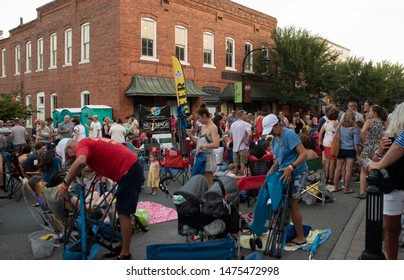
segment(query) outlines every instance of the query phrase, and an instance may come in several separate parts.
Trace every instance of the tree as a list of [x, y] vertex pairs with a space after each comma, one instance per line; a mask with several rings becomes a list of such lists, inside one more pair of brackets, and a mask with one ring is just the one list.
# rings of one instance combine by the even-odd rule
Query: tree
[[273, 89], [281, 94], [283, 100], [301, 105], [309, 105], [313, 98], [321, 98], [327, 93], [333, 92], [340, 87], [336, 64], [339, 54], [331, 49], [327, 41], [319, 36], [311, 35], [308, 31], [291, 27], [287, 27], [283, 29], [277, 28], [273, 31], [274, 48], [270, 50], [270, 55], [272, 66], [267, 76], [263, 74], [268, 81], [272, 83]]
[[18, 95], [14, 92], [6, 94], [0, 94], [0, 119], [5, 120], [16, 118], [23, 118], [25, 119], [30, 117], [31, 115], [31, 110], [18, 101], [15, 101], [15, 97]]

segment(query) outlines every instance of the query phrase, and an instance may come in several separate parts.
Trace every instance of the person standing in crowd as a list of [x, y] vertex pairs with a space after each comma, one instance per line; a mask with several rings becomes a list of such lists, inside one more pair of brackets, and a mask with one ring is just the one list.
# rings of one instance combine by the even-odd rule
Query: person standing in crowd
[[246, 166], [249, 153], [249, 148], [250, 142], [252, 138], [252, 134], [251, 125], [245, 121], [247, 116], [246, 112], [244, 110], [240, 110], [237, 114], [238, 119], [232, 124], [230, 129], [231, 135], [233, 139], [233, 162], [240, 171], [244, 175]]
[[102, 131], [101, 129], [101, 134], [103, 138], [111, 138], [110, 133], [109, 135], [109, 130], [111, 125], [110, 121], [111, 121], [109, 117], [104, 117], [103, 122]]
[[[361, 144], [360, 133], [355, 121], [355, 112], [349, 109], [347, 109], [338, 128], [336, 128], [340, 130], [340, 136], [339, 153], [337, 157], [337, 165], [334, 176], [334, 192], [341, 190], [338, 184], [342, 174], [344, 174], [344, 181], [345, 186], [344, 193], [347, 194], [355, 192], [350, 188], [350, 186], [354, 161], [356, 157], [359, 153], [359, 145]], [[345, 168], [344, 173], [342, 169], [345, 163]]]
[[59, 151], [64, 151], [58, 154], [63, 154], [62, 162], [66, 161], [65, 157], [75, 160], [65, 178], [63, 182], [59, 187], [62, 191], [62, 195], [66, 196], [66, 192], [76, 176], [86, 164], [98, 174], [117, 182], [118, 186], [116, 194], [116, 208], [119, 219], [122, 238], [119, 250], [115, 250], [111, 253], [102, 256], [103, 259], [118, 260], [126, 260], [131, 259], [130, 246], [133, 227], [130, 215], [135, 213], [141, 187], [145, 180], [143, 171], [143, 167], [139, 160], [137, 155], [123, 145], [111, 139], [102, 138], [98, 140], [86, 138], [78, 142], [73, 139], [59, 143], [57, 149]]
[[255, 129], [255, 133], [259, 136], [256, 138], [260, 138], [261, 135], [263, 130], [262, 122], [263, 120], [263, 115], [261, 111], [258, 111], [255, 120], [254, 125]]
[[49, 129], [47, 125], [46, 121], [41, 120], [39, 123], [39, 128], [37, 129], [36, 138], [36, 142], [42, 142], [46, 144], [46, 148], [47, 150], [51, 150], [51, 140], [52, 134]]
[[94, 134], [93, 132], [94, 124], [93, 119], [90, 115], [88, 118], [88, 120], [87, 118], [89, 124], [88, 124], [83, 125], [88, 129], [89, 132], [88, 137], [90, 138], [94, 138]]
[[220, 171], [220, 168], [223, 163], [224, 149], [224, 148], [226, 145], [223, 138], [224, 134], [222, 129], [222, 125], [224, 121], [224, 120], [223, 116], [219, 114], [216, 114], [212, 120], [213, 122], [217, 127], [220, 142], [220, 146], [212, 151], [215, 153], [216, 164], [217, 168], [216, 167], [216, 172]]
[[371, 101], [367, 100], [365, 100], [363, 106], [363, 113], [364, 121], [367, 121], [370, 117], [371, 119], [370, 112], [369, 114], [370, 109], [373, 104]]
[[148, 174], [147, 182], [147, 186], [151, 188], [150, 192], [148, 192], [152, 195], [157, 195], [157, 190], [159, 186], [160, 180], [160, 167], [159, 160], [160, 162], [159, 152], [157, 151], [152, 151], [150, 154], [150, 166]]
[[78, 142], [85, 138], [86, 138], [85, 129], [84, 127], [78, 119], [74, 118], [73, 117], [72, 123], [74, 124], [73, 131], [73, 138]]
[[286, 114], [282, 111], [281, 110], [278, 114], [278, 118], [279, 116], [281, 126], [284, 127], [289, 128], [289, 121], [285, 115]]
[[[336, 130], [338, 125], [338, 118], [339, 110], [334, 107], [326, 111], [328, 115], [327, 119], [320, 131], [319, 136], [319, 147], [323, 147], [324, 152], [325, 156], [325, 173], [326, 183], [330, 185], [334, 185], [334, 178], [336, 161], [336, 157], [331, 155], [331, 145], [334, 138], [336, 134]], [[335, 190], [339, 190], [336, 187]]]
[[299, 112], [296, 112], [294, 116], [293, 122], [294, 130], [296, 134], [300, 134], [300, 133], [302, 129], [305, 125], [305, 123], [301, 117]]
[[125, 143], [126, 131], [122, 124], [122, 120], [120, 119], [118, 119], [116, 123], [112, 125], [109, 131], [111, 138], [112, 139], [120, 143]]
[[73, 128], [74, 126], [72, 122], [71, 123], [71, 118], [69, 115], [65, 115], [64, 118], [64, 122], [60, 123], [58, 127], [58, 134], [60, 134], [61, 139], [70, 138], [73, 132]]
[[299, 136], [290, 129], [282, 127], [277, 117], [273, 114], [268, 114], [263, 120], [263, 134], [266, 135], [271, 134], [273, 137], [273, 151], [277, 158], [268, 172], [269, 174], [279, 170], [284, 172], [280, 179], [285, 182], [292, 183], [292, 197], [290, 201], [290, 215], [296, 231], [296, 237], [287, 246], [302, 245], [306, 243], [306, 239], [304, 235], [302, 217], [298, 206], [302, 185], [302, 177], [309, 171], [305, 161], [307, 157], [305, 149], [300, 141]]
[[25, 128], [26, 127], [21, 126], [20, 121], [21, 120], [17, 118], [15, 119], [14, 120], [14, 125], [11, 129], [11, 134], [10, 134], [12, 138], [13, 148], [14, 152], [18, 152], [21, 146], [23, 146], [28, 141], [26, 141], [29, 135], [28, 134]]
[[94, 124], [93, 129], [93, 139], [98, 139], [102, 137], [102, 127], [99, 121], [98, 116], [99, 115], [93, 115], [93, 120]]
[[362, 199], [366, 198], [366, 191], [365, 191], [367, 183], [366, 179], [367, 175], [366, 169], [364, 163], [365, 159], [372, 159], [379, 145], [383, 135], [388, 126], [387, 119], [387, 111], [383, 108], [377, 105], [372, 105], [369, 109], [369, 117], [366, 121], [361, 131], [362, 141], [364, 147], [359, 157], [359, 160], [361, 164], [360, 181], [360, 189], [359, 193], [356, 193], [352, 196]]
[[325, 115], [320, 118], [317, 128], [317, 130], [319, 133], [322, 128], [325, 122], [329, 119], [328, 117], [331, 109], [335, 109], [337, 107], [333, 104], [330, 104], [326, 106], [325, 111]]
[[396, 107], [392, 114], [392, 116], [388, 131], [391, 131], [395, 135], [396, 139], [392, 141], [392, 138], [383, 137], [378, 149], [373, 158], [374, 162], [371, 162], [367, 167], [367, 171], [374, 169], [386, 169], [390, 177], [389, 190], [384, 195], [384, 201], [383, 205], [385, 237], [384, 242], [386, 252], [388, 260], [397, 260], [399, 247], [399, 239], [402, 227], [401, 224], [401, 218], [404, 211], [404, 153], [404, 103], [402, 103]]
[[205, 171], [204, 175], [207, 180], [209, 189], [213, 184], [213, 174], [216, 170], [216, 163], [215, 156], [213, 150], [218, 148], [220, 144], [220, 140], [217, 127], [213, 122], [209, 111], [206, 106], [206, 104], [202, 103], [196, 113], [202, 126], [198, 133], [198, 136], [196, 137], [190, 133], [187, 134], [193, 142], [196, 143], [196, 153], [204, 153], [206, 156], [206, 160]]

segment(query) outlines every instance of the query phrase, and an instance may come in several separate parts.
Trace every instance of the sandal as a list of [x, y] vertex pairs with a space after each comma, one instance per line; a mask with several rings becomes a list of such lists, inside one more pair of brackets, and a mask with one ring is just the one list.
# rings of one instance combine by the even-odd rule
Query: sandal
[[355, 191], [353, 190], [347, 190], [349, 191], [344, 191], [344, 194], [348, 194], [355, 193]]

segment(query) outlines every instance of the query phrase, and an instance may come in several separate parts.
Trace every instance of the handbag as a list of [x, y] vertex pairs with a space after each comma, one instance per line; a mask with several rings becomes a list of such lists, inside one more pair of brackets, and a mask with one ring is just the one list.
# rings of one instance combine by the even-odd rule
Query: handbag
[[333, 157], [337, 157], [339, 153], [340, 141], [340, 137], [341, 131], [340, 133], [340, 128], [338, 125], [336, 135], [334, 137], [332, 141], [330, 151], [330, 155]]
[[205, 172], [206, 161], [207, 159], [205, 154], [201, 152], [200, 152], [196, 155], [194, 165], [192, 169], [192, 172], [191, 177], [196, 175], [199, 174], [203, 175]]

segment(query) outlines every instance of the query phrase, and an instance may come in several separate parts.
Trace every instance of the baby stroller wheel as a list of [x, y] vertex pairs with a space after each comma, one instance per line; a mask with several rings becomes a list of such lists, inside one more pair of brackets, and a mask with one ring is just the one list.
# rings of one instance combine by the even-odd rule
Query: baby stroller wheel
[[256, 246], [254, 238], [250, 238], [249, 243], [250, 247], [252, 251], [256, 251]]
[[257, 236], [255, 239], [255, 242], [258, 249], [261, 249], [263, 245], [261, 238]]

